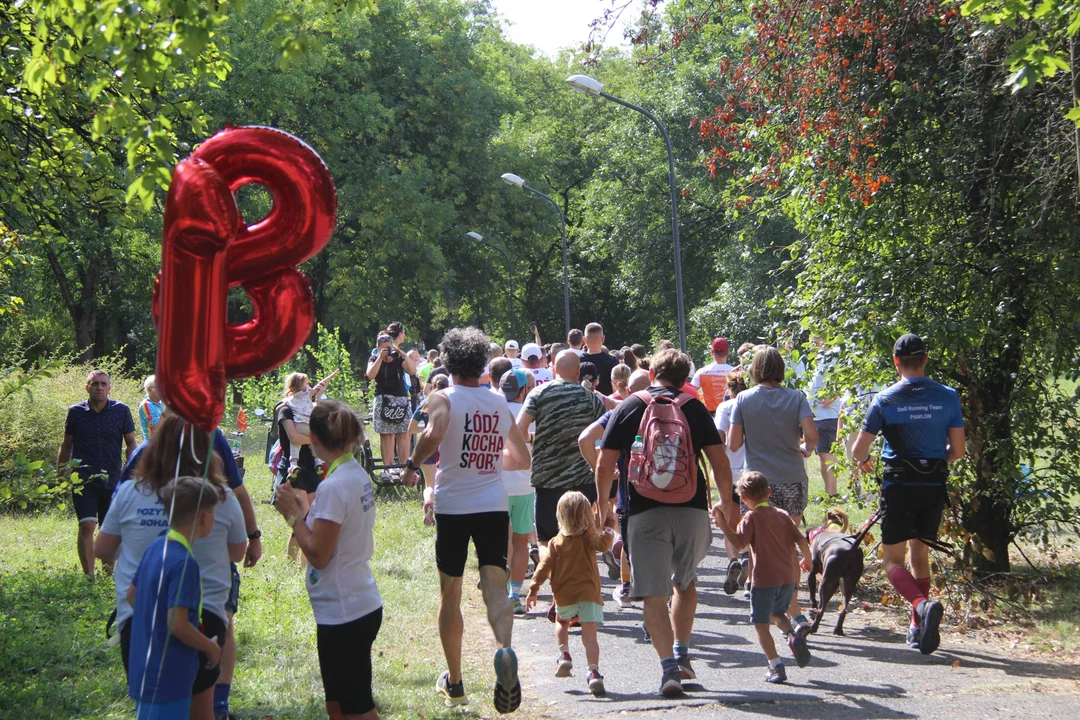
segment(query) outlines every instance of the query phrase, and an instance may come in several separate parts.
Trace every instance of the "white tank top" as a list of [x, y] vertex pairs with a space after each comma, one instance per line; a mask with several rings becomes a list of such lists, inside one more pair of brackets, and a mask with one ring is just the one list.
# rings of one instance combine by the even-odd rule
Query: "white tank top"
[[503, 395], [482, 387], [475, 388], [455, 385], [442, 392], [450, 404], [450, 417], [447, 431], [440, 445], [435, 484], [434, 508], [436, 513], [453, 515], [508, 511], [508, 495], [502, 476], [502, 452], [505, 447], [514, 418]]

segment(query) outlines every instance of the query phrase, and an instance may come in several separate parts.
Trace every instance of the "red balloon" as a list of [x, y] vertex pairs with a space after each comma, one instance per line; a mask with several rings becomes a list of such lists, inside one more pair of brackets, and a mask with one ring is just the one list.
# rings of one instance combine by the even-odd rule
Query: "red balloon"
[[[166, 404], [207, 432], [216, 428], [224, 412], [225, 381], [268, 372], [295, 355], [314, 327], [314, 303], [308, 279], [294, 266], [319, 252], [331, 238], [336, 220], [336, 195], [330, 173], [312, 148], [290, 135], [268, 127], [228, 128], [209, 139], [176, 168], [167, 203], [162, 270], [155, 285], [153, 316], [159, 330], [158, 381]], [[273, 209], [264, 220], [248, 226], [239, 215], [233, 193], [248, 183], [262, 184], [273, 198]], [[234, 326], [226, 323], [228, 286], [242, 285], [255, 309], [249, 321]], [[198, 248], [200, 261], [194, 262], [182, 253], [192, 253], [188, 246]]]
[[205, 162], [189, 159], [177, 164], [165, 208], [161, 272], [155, 298], [155, 307], [160, 335], [157, 359], [157, 387], [166, 404], [182, 416], [207, 432], [216, 428], [224, 411], [226, 381], [224, 320], [228, 301], [227, 250], [236, 235], [239, 215], [232, 192], [222, 178]]

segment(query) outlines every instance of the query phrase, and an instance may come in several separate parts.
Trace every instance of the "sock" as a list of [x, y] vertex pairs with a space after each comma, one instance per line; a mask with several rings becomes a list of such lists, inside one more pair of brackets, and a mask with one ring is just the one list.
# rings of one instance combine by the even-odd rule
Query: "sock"
[[589, 670], [594, 671], [596, 671], [598, 675], [599, 673], [598, 664], [590, 664], [589, 666]]
[[768, 660], [768, 665], [769, 663], [770, 668], [783, 667], [783, 662], [779, 656]]
[[674, 656], [676, 661], [689, 658], [689, 645], [679, 640], [675, 640], [674, 645]]
[[[931, 581], [929, 577], [925, 578], [916, 578], [915, 581], [924, 598], [929, 599]], [[916, 611], [918, 603], [913, 603], [912, 608], [912, 624], [917, 626], [917, 615]]]
[[228, 714], [229, 710], [229, 696], [231, 689], [231, 684], [223, 684], [214, 685], [214, 698], [213, 705], [215, 714]]
[[512, 582], [508, 584], [510, 597], [520, 599], [520, 595], [523, 583]]
[[561, 654], [569, 654], [569, 644], [559, 645], [559, 650]]
[[677, 661], [674, 657], [670, 657], [661, 660], [662, 671], [664, 675], [673, 674], [679, 674], [680, 672]]
[[889, 581], [898, 592], [916, 608], [921, 601], [926, 599], [918, 583], [907, 569], [902, 567], [895, 567], [887, 573]]

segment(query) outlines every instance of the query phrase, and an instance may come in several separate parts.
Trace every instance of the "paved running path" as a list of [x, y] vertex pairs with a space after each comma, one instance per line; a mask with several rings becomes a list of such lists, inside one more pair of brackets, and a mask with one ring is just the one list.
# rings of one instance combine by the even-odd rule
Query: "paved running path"
[[[726, 561], [718, 532], [699, 576], [699, 607], [690, 649], [698, 679], [686, 685], [686, 698], [672, 701], [659, 697], [660, 667], [652, 646], [643, 641], [641, 603], [621, 612], [609, 597], [613, 584], [604, 577], [606, 625], [600, 630], [601, 671], [605, 676], [607, 698], [592, 698], [585, 684], [587, 664], [577, 631], [571, 631], [570, 650], [575, 662], [573, 679], [554, 678], [554, 626], [539, 612], [516, 619], [514, 633], [525, 697], [522, 708], [532, 717], [567, 718], [627, 717], [696, 719], [762, 716], [830, 720], [893, 718], [1069, 718], [1080, 718], [1080, 668], [1012, 658], [986, 651], [971, 640], [943, 632], [941, 649], [929, 657], [906, 647], [899, 632], [889, 628], [894, 611], [848, 615], [845, 637], [831, 635], [836, 615], [835, 598], [818, 633], [809, 639], [813, 658], [809, 667], [799, 670], [776, 630], [777, 645], [787, 667], [788, 683], [777, 687], [763, 682], [765, 660], [748, 619], [749, 603], [741, 592], [729, 597], [722, 592]], [[546, 610], [550, 597], [545, 591], [537, 608]], [[799, 598], [808, 601], [804, 582]]]

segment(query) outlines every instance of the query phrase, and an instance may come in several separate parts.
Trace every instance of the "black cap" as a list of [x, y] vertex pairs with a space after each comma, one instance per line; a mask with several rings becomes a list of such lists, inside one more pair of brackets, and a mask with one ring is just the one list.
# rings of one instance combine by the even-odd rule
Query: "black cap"
[[914, 334], [909, 333], [900, 337], [894, 344], [894, 356], [899, 357], [913, 357], [927, 354], [923, 339]]
[[579, 373], [579, 377], [583, 379], [586, 378], [591, 378], [595, 380], [599, 380], [599, 372], [597, 366], [590, 361], [584, 361], [580, 363]]

